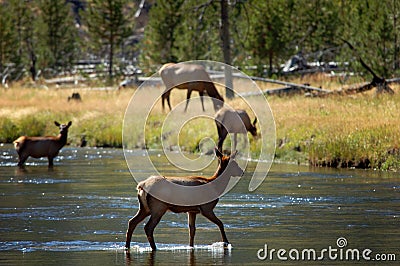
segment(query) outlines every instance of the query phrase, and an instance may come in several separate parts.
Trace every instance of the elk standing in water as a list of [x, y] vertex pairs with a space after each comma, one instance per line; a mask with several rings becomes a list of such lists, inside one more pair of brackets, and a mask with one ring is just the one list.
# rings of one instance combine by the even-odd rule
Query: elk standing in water
[[[216, 149], [216, 154], [218, 158], [219, 165], [217, 170], [213, 176], [209, 177], [192, 176], [186, 177], [174, 177], [152, 176], [139, 183], [137, 187], [138, 191], [139, 209], [137, 213], [133, 218], [129, 220], [129, 226], [126, 235], [126, 249], [129, 251], [132, 234], [137, 225], [150, 215], [150, 219], [146, 224], [144, 228], [148, 240], [152, 249], [156, 251], [156, 247], [153, 235], [153, 231], [163, 216], [168, 210], [177, 213], [188, 212], [189, 234], [190, 238], [189, 243], [192, 248], [194, 246], [195, 224], [196, 215], [200, 213], [219, 227], [222, 237], [223, 242], [227, 245], [229, 243], [225, 233], [223, 224], [216, 216], [213, 210], [218, 202], [220, 196], [225, 189], [229, 181], [232, 176], [241, 176], [244, 172], [234, 160], [235, 154], [229, 156], [225, 156]], [[215, 189], [220, 190], [215, 198], [205, 203], [199, 203], [191, 205], [176, 205], [163, 201], [152, 196], [149, 191], [157, 189], [165, 189], [166, 182], [171, 182], [181, 186], [200, 187], [209, 183], [212, 181], [220, 181], [219, 186]], [[205, 195], [196, 195], [196, 190], [190, 190], [190, 195], [178, 195], [184, 198], [203, 196]], [[174, 193], [172, 190], [168, 193]]]
[[234, 133], [233, 150], [236, 150], [237, 140], [237, 134], [239, 133], [246, 134], [248, 130], [254, 137], [257, 136], [257, 127], [256, 129], [257, 117], [254, 120], [252, 124], [249, 116], [245, 110], [236, 110], [225, 108], [221, 108], [216, 114], [214, 118], [217, 127], [218, 135], [218, 146], [217, 144], [218, 149], [222, 151], [223, 143], [228, 133]]
[[159, 73], [166, 87], [162, 95], [162, 107], [164, 111], [164, 103], [166, 99], [171, 111], [170, 98], [171, 89], [175, 88], [183, 90], [183, 89], [187, 89], [187, 99], [185, 109], [186, 113], [192, 91], [197, 91], [199, 93], [203, 111], [205, 111], [203, 99], [204, 93], [205, 91], [208, 96], [212, 98], [214, 109], [216, 111], [222, 107], [224, 100], [216, 88], [210, 77], [202, 65], [190, 64], [181, 64], [167, 63], [160, 68]]
[[19, 157], [18, 166], [22, 169], [25, 162], [28, 158], [30, 156], [34, 158], [47, 157], [48, 159], [48, 164], [49, 168], [53, 167], [53, 160], [58, 154], [60, 149], [65, 145], [67, 141], [68, 129], [72, 124], [71, 120], [68, 124], [61, 124], [55, 121], [54, 124], [60, 128], [60, 133], [58, 136], [32, 137], [22, 136], [17, 139], [13, 142]]

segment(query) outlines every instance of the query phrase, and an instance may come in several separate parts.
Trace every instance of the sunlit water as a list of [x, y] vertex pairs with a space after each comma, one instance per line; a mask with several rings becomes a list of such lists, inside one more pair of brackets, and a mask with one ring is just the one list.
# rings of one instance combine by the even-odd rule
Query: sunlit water
[[[16, 167], [17, 156], [11, 145], [2, 145], [0, 149], [0, 264], [7, 265], [175, 265], [259, 265], [279, 263], [303, 264], [309, 260], [301, 260], [301, 251], [305, 249], [315, 249], [319, 258], [322, 250], [330, 247], [336, 249], [337, 258], [330, 258], [326, 252], [316, 264], [342, 264], [347, 260], [343, 254], [341, 259], [337, 240], [342, 237], [348, 242], [341, 248], [344, 255], [347, 249], [371, 250], [370, 258], [374, 259], [376, 254], [394, 254], [398, 264], [400, 257], [399, 251], [400, 235], [399, 219], [400, 211], [400, 179], [398, 174], [355, 170], [317, 169], [294, 165], [275, 164], [263, 184], [254, 193], [247, 190], [250, 173], [241, 180], [232, 191], [222, 197], [214, 212], [224, 223], [231, 246], [224, 249], [217, 227], [199, 215], [196, 223], [197, 227], [194, 250], [188, 247], [187, 218], [185, 214], [166, 213], [154, 234], [159, 251], [151, 252], [141, 223], [135, 230], [132, 240], [132, 248], [128, 254], [124, 249], [125, 233], [128, 221], [137, 211], [136, 185], [127, 168], [122, 150], [116, 149], [64, 148], [57, 159], [53, 170], [47, 170], [47, 160], [28, 159], [25, 172]], [[167, 174], [173, 174], [176, 170], [154, 151], [153, 155]], [[283, 255], [289, 260], [283, 261], [277, 257], [277, 251], [270, 256], [271, 249], [287, 251]], [[143, 159], [143, 151], [133, 151], [131, 155]], [[361, 257], [359, 261], [346, 261], [351, 264], [367, 262]], [[300, 250], [298, 260], [293, 252], [289, 254], [289, 250]], [[210, 176], [214, 170], [210, 168], [203, 173]], [[136, 169], [145, 173], [148, 169]], [[269, 255], [265, 258], [265, 246]]]

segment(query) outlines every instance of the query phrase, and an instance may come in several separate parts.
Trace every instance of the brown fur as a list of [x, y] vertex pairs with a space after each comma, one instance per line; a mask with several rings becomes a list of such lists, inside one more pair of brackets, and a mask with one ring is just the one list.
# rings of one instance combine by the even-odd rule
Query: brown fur
[[167, 103], [171, 111], [170, 98], [171, 89], [175, 88], [183, 90], [187, 90], [187, 99], [185, 109], [186, 112], [189, 102], [192, 91], [197, 91], [200, 96], [203, 111], [205, 110], [203, 100], [204, 92], [206, 92], [208, 96], [212, 98], [215, 111], [216, 111], [222, 107], [224, 100], [220, 94], [203, 66], [191, 64], [181, 64], [167, 63], [160, 68], [159, 73], [166, 87], [162, 95], [162, 107], [164, 111], [164, 103], [167, 99]]
[[25, 162], [28, 158], [30, 156], [34, 158], [47, 157], [48, 159], [48, 166], [51, 167], [53, 166], [53, 160], [58, 154], [60, 149], [65, 145], [67, 141], [68, 129], [72, 124], [71, 120], [67, 125], [63, 124], [61, 125], [55, 121], [55, 125], [60, 128], [60, 134], [57, 136], [35, 137], [22, 136], [17, 139], [13, 142], [19, 157], [18, 166], [22, 168]]
[[225, 108], [221, 108], [216, 114], [214, 118], [217, 128], [219, 140], [218, 138], [218, 149], [222, 150], [223, 143], [228, 133], [233, 133], [234, 136], [233, 150], [236, 150], [237, 140], [237, 133], [245, 134], [249, 131], [253, 136], [257, 136], [257, 127], [256, 129], [257, 117], [254, 120], [252, 124], [249, 116], [245, 110], [236, 110]]
[[[152, 188], [158, 185], [162, 186], [163, 182], [169, 181], [184, 186], [199, 186], [221, 178], [223, 183], [227, 185], [231, 176], [241, 175], [243, 172], [234, 160], [235, 153], [231, 156], [224, 156], [216, 149], [216, 154], [219, 160], [219, 165], [217, 170], [213, 176], [209, 177], [196, 176], [180, 177], [175, 177], [153, 176], [139, 183], [137, 187], [138, 191], [139, 209], [137, 213], [133, 218], [129, 220], [129, 224], [126, 236], [126, 249], [130, 248], [131, 239], [133, 232], [137, 225], [150, 215], [150, 219], [145, 226], [145, 232], [151, 247], [154, 251], [156, 247], [153, 234], [155, 228], [163, 216], [168, 210], [177, 213], [188, 212], [189, 233], [190, 237], [189, 243], [191, 247], [194, 245], [195, 223], [196, 214], [200, 213], [218, 226], [220, 230], [223, 242], [227, 244], [229, 243], [225, 233], [223, 224], [215, 215], [213, 211], [219, 200], [218, 198], [203, 204], [191, 206], [180, 206], [171, 204], [158, 199], [154, 197], [146, 191], [151, 191]], [[228, 173], [224, 172], [226, 169]], [[191, 195], [195, 197], [197, 195]], [[228, 168], [228, 163], [230, 164]]]

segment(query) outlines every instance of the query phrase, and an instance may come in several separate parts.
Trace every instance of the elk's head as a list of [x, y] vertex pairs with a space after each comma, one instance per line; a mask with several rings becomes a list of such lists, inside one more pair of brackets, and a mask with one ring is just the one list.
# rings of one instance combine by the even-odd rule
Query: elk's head
[[234, 160], [237, 154], [237, 150], [229, 156], [226, 156], [221, 153], [218, 149], [219, 148], [215, 148], [215, 152], [217, 157], [218, 158], [220, 167], [224, 170], [224, 174], [226, 174], [229, 176], [241, 176], [243, 175], [243, 171], [235, 160]]
[[250, 132], [252, 136], [256, 137], [257, 135], [257, 130], [256, 125], [257, 121], [257, 117], [256, 117], [253, 122], [249, 130], [249, 132]]
[[72, 121], [69, 121], [68, 124], [60, 124], [59, 122], [55, 121], [54, 122], [57, 127], [59, 127], [60, 131], [60, 134], [64, 135], [64, 134], [68, 133], [68, 128], [72, 125]]

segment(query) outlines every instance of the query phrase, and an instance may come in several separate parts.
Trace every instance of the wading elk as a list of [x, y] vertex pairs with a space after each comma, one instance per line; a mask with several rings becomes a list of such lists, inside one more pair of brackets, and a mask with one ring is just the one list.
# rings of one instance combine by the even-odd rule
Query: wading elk
[[55, 125], [60, 128], [60, 133], [58, 136], [32, 137], [22, 136], [17, 139], [13, 142], [19, 157], [18, 166], [22, 168], [25, 162], [28, 158], [30, 156], [34, 158], [47, 157], [48, 159], [48, 166], [50, 169], [53, 165], [53, 160], [58, 154], [60, 149], [65, 145], [67, 141], [68, 129], [72, 124], [71, 120], [68, 124], [61, 124], [55, 121]]
[[[196, 215], [200, 213], [205, 217], [218, 226], [221, 233], [223, 242], [227, 245], [229, 243], [225, 233], [223, 224], [216, 216], [213, 210], [217, 204], [231, 177], [236, 176], [241, 176], [243, 171], [234, 159], [236, 153], [229, 156], [224, 156], [217, 148], [215, 151], [218, 158], [219, 165], [214, 175], [210, 177], [193, 176], [183, 177], [174, 177], [152, 176], [139, 183], [137, 187], [138, 193], [139, 209], [137, 213], [133, 218], [129, 220], [129, 226], [126, 235], [126, 249], [129, 251], [132, 234], [137, 225], [150, 215], [150, 217], [144, 228], [146, 235], [152, 249], [156, 250], [153, 234], [155, 228], [160, 221], [162, 217], [167, 211], [171, 211], [175, 213], [188, 213], [189, 234], [189, 243], [192, 248], [194, 246], [195, 224]], [[185, 195], [178, 195], [184, 198], [189, 198], [204, 197], [196, 203], [176, 205], [156, 198], [152, 192], [156, 190], [166, 190], [166, 183], [172, 183], [188, 189]], [[215, 197], [210, 198], [207, 193], [200, 193], [196, 188], [209, 185], [214, 185], [211, 189], [205, 188], [208, 190], [215, 190], [219, 192]], [[172, 197], [176, 196], [177, 191], [167, 191]]]
[[162, 95], [162, 107], [164, 111], [164, 103], [166, 99], [171, 111], [170, 98], [171, 89], [175, 88], [183, 90], [187, 90], [187, 99], [185, 109], [186, 113], [192, 91], [197, 91], [199, 93], [203, 111], [205, 111], [203, 99], [204, 93], [205, 91], [208, 96], [212, 98], [214, 109], [216, 111], [220, 109], [223, 105], [224, 100], [216, 88], [210, 77], [202, 65], [190, 64], [181, 64], [167, 63], [160, 68], [159, 73], [166, 88]]
[[237, 140], [237, 133], [246, 134], [248, 130], [253, 136], [257, 136], [257, 127], [256, 129], [257, 118], [254, 119], [253, 123], [251, 123], [249, 116], [245, 110], [237, 110], [229, 109], [224, 107], [218, 111], [215, 115], [214, 119], [217, 127], [218, 137], [218, 146], [217, 144], [218, 149], [222, 151], [223, 143], [228, 133], [233, 133], [234, 135], [233, 146], [233, 150], [236, 150]]

